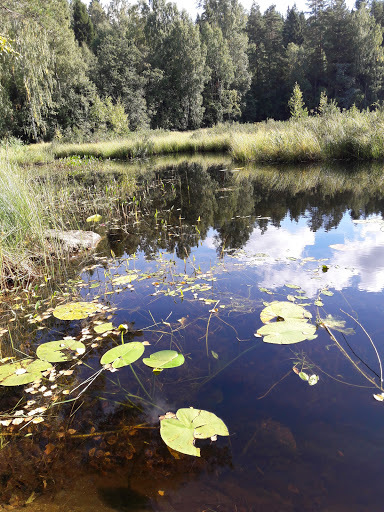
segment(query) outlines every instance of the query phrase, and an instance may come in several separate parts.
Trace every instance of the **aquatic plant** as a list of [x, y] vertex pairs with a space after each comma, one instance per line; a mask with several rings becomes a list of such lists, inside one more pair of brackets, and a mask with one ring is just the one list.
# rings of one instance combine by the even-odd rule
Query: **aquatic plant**
[[0, 386], [20, 386], [42, 379], [42, 373], [52, 368], [52, 366], [49, 362], [40, 360], [25, 359], [20, 361], [5, 364], [0, 366]]
[[164, 442], [171, 448], [179, 452], [189, 455], [200, 457], [200, 449], [195, 446], [196, 439], [210, 439], [215, 442], [218, 435], [223, 436], [229, 436], [229, 432], [224, 422], [213, 413], [203, 410], [195, 409], [191, 407], [179, 409], [176, 414], [170, 413], [160, 417], [160, 435]]
[[144, 358], [143, 363], [152, 368], [154, 372], [160, 372], [165, 369], [174, 368], [181, 366], [185, 360], [183, 354], [177, 352], [173, 350], [163, 350], [158, 352], [151, 354], [149, 358]]
[[[278, 344], [292, 344], [307, 340], [315, 339], [316, 326], [307, 322], [313, 316], [301, 306], [291, 302], [279, 301], [274, 301], [263, 309], [260, 314], [260, 319], [265, 325], [257, 330], [257, 334], [264, 337], [263, 341], [267, 343]], [[281, 319], [281, 321], [270, 323], [273, 319]]]
[[102, 309], [104, 307], [100, 304], [97, 304], [89, 302], [74, 302], [58, 306], [54, 309], [53, 314], [56, 318], [63, 320], [75, 320], [84, 319]]
[[36, 355], [39, 359], [53, 363], [63, 362], [71, 360], [84, 353], [86, 348], [83, 343], [72, 338], [70, 339], [66, 339], [48, 342], [38, 346], [36, 351]]
[[101, 359], [100, 362], [101, 365], [112, 365], [113, 368], [117, 369], [131, 364], [140, 358], [143, 353], [145, 349], [143, 343], [137, 342], [131, 342], [126, 344], [120, 345], [111, 349], [104, 354]]

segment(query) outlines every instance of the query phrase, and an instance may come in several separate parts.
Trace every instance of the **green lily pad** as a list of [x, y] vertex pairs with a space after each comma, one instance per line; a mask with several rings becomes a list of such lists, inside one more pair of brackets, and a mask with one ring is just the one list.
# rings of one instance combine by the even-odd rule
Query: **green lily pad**
[[214, 438], [218, 435], [225, 436], [229, 435], [228, 429], [222, 420], [212, 413], [207, 411], [190, 408], [178, 409], [175, 416], [170, 418], [166, 417], [160, 421], [160, 434], [164, 442], [171, 448], [179, 452], [189, 455], [200, 457], [200, 449], [194, 446], [195, 439], [203, 439]]
[[150, 355], [150, 357], [143, 359], [144, 364], [156, 370], [161, 370], [165, 369], [174, 368], [182, 365], [185, 360], [184, 356], [176, 351], [172, 350], [163, 350]]
[[106, 332], [111, 331], [114, 329], [113, 324], [110, 322], [106, 323], [104, 323], [94, 326], [94, 331], [99, 334], [102, 334]]
[[308, 382], [310, 377], [309, 376], [308, 374], [304, 372], [300, 372], [299, 375], [299, 377], [303, 380]]
[[87, 222], [100, 222], [102, 220], [102, 216], [100, 214], [96, 214], [91, 216], [86, 219]]
[[130, 284], [130, 283], [138, 278], [138, 274], [134, 273], [130, 274], [129, 274], [115, 278], [112, 281], [113, 284], [121, 285]]
[[278, 344], [294, 344], [309, 339], [314, 339], [313, 336], [315, 335], [316, 329], [315, 325], [307, 323], [306, 321], [300, 320], [288, 320], [284, 321], [267, 324], [258, 329], [257, 333], [264, 337], [263, 341], [267, 343]]
[[53, 367], [49, 362], [39, 360], [25, 359], [25, 360], [7, 364], [0, 366], [0, 386], [16, 386], [28, 384], [37, 380], [41, 379], [43, 372]]
[[320, 293], [327, 296], [333, 296], [334, 294], [334, 293], [328, 290], [322, 290]]
[[302, 307], [298, 305], [291, 302], [283, 301], [274, 301], [261, 311], [260, 318], [263, 323], [266, 323], [278, 317], [284, 318], [284, 320], [301, 320], [306, 321], [312, 317], [312, 315]]
[[53, 314], [56, 318], [63, 320], [73, 320], [84, 319], [100, 310], [102, 306], [99, 304], [88, 302], [78, 302], [74, 303], [68, 303], [64, 305], [59, 306], [54, 309]]
[[120, 368], [129, 365], [134, 362], [141, 357], [143, 353], [145, 348], [143, 344], [139, 342], [130, 342], [113, 348], [106, 352], [102, 357], [100, 361], [100, 365], [112, 364], [113, 368]]
[[76, 353], [85, 353], [85, 345], [81, 342], [74, 339], [67, 339], [65, 340], [59, 340], [45, 343], [39, 346], [36, 351], [36, 354], [39, 359], [53, 363], [59, 362], [63, 362], [67, 361], [72, 360]]

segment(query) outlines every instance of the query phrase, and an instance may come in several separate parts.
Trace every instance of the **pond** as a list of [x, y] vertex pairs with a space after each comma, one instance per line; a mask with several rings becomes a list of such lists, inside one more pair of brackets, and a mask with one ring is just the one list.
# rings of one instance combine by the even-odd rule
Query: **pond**
[[[3, 305], [4, 318], [8, 319], [2, 334], [2, 357], [25, 355], [35, 360], [37, 347], [58, 339], [64, 362], [53, 362], [54, 369], [43, 373], [39, 384], [2, 388], [0, 471], [1, 500], [8, 511], [28, 506], [31, 511], [228, 511], [380, 511], [384, 497], [382, 482], [384, 435], [384, 408], [382, 392], [384, 252], [383, 169], [379, 166], [351, 167], [239, 168], [226, 157], [181, 157], [131, 164], [66, 161], [58, 164], [60, 175], [53, 179], [51, 169], [39, 169], [41, 183], [49, 181], [57, 196], [72, 201], [67, 215], [76, 211], [79, 227], [96, 230], [103, 238], [95, 253], [74, 261], [63, 276], [37, 284], [31, 293]], [[160, 432], [159, 416], [191, 408], [211, 412], [223, 421], [230, 436], [223, 429], [199, 439], [193, 425], [181, 444], [195, 455], [180, 453], [174, 440], [179, 434]], [[134, 362], [104, 366], [103, 354], [120, 345], [141, 348]], [[95, 310], [77, 319], [54, 308], [77, 302], [93, 303]], [[167, 359], [149, 365], [157, 352], [168, 350]], [[69, 339], [78, 343], [72, 352], [62, 345]], [[101, 214], [99, 222], [85, 221], [93, 214]], [[179, 422], [179, 417], [160, 421]]]

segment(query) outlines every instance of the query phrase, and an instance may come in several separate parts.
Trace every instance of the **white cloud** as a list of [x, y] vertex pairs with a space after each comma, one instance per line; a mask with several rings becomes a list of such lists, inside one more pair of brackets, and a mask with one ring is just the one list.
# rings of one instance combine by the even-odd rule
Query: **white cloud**
[[[327, 272], [323, 273], [320, 268], [323, 263], [315, 262], [308, 262], [303, 264], [302, 260], [310, 253], [309, 247], [316, 245], [316, 233], [311, 231], [309, 227], [292, 224], [288, 227], [280, 228], [269, 226], [266, 232], [262, 233], [258, 227], [254, 229], [248, 241], [239, 255], [239, 260], [255, 269], [258, 275], [258, 286], [274, 290], [288, 283], [299, 285], [310, 299], [316, 297], [320, 290], [327, 287], [339, 290], [352, 286], [353, 280], [357, 279], [357, 285], [360, 290], [370, 292], [381, 292], [384, 288], [384, 238], [383, 223], [358, 224], [354, 225], [352, 236], [343, 243], [332, 246], [332, 255], [326, 263], [329, 268]], [[213, 230], [204, 242], [206, 247], [212, 249], [216, 248]], [[266, 258], [255, 258], [255, 254], [268, 254]], [[297, 258], [297, 261], [291, 261], [288, 257]]]

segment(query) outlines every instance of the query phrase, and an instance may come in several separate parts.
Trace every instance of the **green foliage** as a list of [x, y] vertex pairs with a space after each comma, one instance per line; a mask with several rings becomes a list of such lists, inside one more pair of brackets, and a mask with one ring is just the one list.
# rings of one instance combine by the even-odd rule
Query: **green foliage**
[[216, 435], [228, 436], [229, 432], [223, 421], [214, 414], [207, 411], [191, 408], [178, 409], [175, 415], [169, 413], [160, 419], [160, 434], [164, 442], [171, 448], [179, 452], [189, 455], [200, 457], [200, 449], [195, 446], [195, 439], [209, 439], [216, 440]]
[[145, 348], [143, 344], [139, 342], [131, 342], [129, 343], [120, 345], [111, 349], [104, 354], [100, 360], [100, 364], [104, 366], [104, 365], [111, 364], [113, 368], [117, 369], [131, 364], [141, 357], [143, 353]]
[[79, 44], [85, 43], [89, 46], [92, 44], [94, 36], [94, 29], [93, 24], [88, 14], [86, 5], [80, 0], [73, 0], [72, 7], [72, 18], [73, 16], [72, 26], [76, 40], [80, 43]]
[[15, 386], [24, 385], [42, 379], [42, 373], [52, 368], [52, 366], [48, 361], [26, 359], [21, 361], [0, 365], [0, 386]]
[[174, 368], [183, 365], [185, 360], [183, 355], [173, 350], [163, 350], [158, 352], [151, 354], [149, 358], [144, 358], [143, 361], [146, 365], [154, 369], [154, 371], [161, 371], [164, 369]]
[[[264, 336], [263, 342], [275, 344], [294, 344], [306, 340], [315, 338], [316, 326], [307, 322], [312, 317], [311, 313], [300, 306], [291, 302], [275, 301], [263, 309], [260, 314], [261, 321], [266, 324], [257, 330], [257, 334]], [[277, 322], [268, 323], [275, 319], [277, 319]]]
[[72, 303], [68, 303], [64, 305], [58, 306], [54, 309], [53, 314], [56, 318], [63, 320], [77, 320], [86, 318], [100, 310], [101, 306], [102, 305], [89, 302], [76, 302]]
[[52, 363], [63, 362], [68, 361], [74, 359], [78, 355], [85, 352], [85, 345], [81, 342], [74, 339], [65, 339], [49, 342], [39, 345], [36, 351], [36, 354], [39, 359]]
[[296, 83], [293, 89], [292, 95], [289, 100], [288, 104], [290, 111], [291, 117], [295, 120], [308, 116], [308, 111], [304, 103], [302, 93], [300, 86]]
[[264, 337], [263, 341], [267, 343], [278, 344], [294, 344], [306, 340], [313, 339], [316, 331], [316, 326], [308, 323], [304, 320], [293, 320], [289, 319], [284, 321], [267, 324], [257, 330], [257, 334], [258, 334]]
[[[309, 0], [307, 17], [294, 6], [283, 16], [272, 4], [263, 14], [255, 2], [248, 15], [238, 0], [201, 0], [201, 12], [195, 24], [185, 12], [180, 13], [174, 4], [161, 0], [133, 5], [115, 0], [105, 9], [99, 0], [91, 0], [88, 10], [82, 0], [69, 3], [65, 0], [10, 0], [8, 8], [4, 9], [0, 39], [0, 137], [12, 135], [29, 141], [50, 140], [57, 135], [63, 140], [80, 142], [126, 135], [130, 131], [151, 127], [183, 131], [235, 120], [250, 122], [288, 118], [287, 102], [292, 118], [299, 119], [318, 109], [322, 116], [337, 115], [336, 109], [370, 108], [384, 100], [384, 50], [382, 44], [383, 11], [382, 2], [373, 1], [370, 7], [361, 1], [353, 12], [346, 7], [344, 0]], [[316, 144], [307, 140], [304, 133], [301, 152], [306, 160], [316, 149]], [[378, 142], [373, 153], [380, 152]], [[145, 146], [139, 154], [149, 152]], [[300, 96], [302, 90], [307, 107]]]

